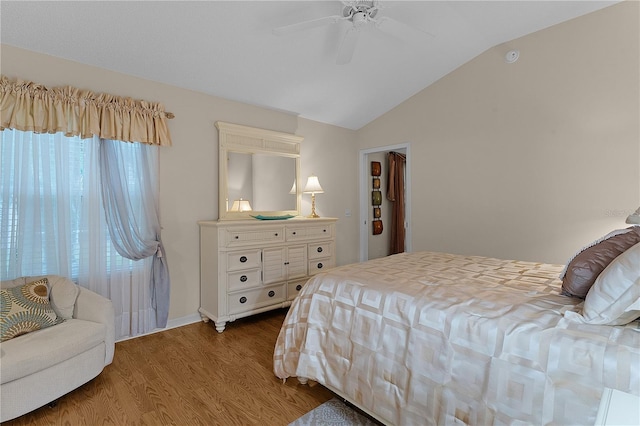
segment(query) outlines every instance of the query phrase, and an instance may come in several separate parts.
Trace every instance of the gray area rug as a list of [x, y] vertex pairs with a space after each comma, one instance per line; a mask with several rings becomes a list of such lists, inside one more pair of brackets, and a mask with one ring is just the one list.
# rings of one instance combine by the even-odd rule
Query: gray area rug
[[338, 399], [333, 398], [289, 424], [289, 426], [307, 426], [328, 425], [345, 426], [358, 425], [375, 426], [378, 424], [359, 413]]

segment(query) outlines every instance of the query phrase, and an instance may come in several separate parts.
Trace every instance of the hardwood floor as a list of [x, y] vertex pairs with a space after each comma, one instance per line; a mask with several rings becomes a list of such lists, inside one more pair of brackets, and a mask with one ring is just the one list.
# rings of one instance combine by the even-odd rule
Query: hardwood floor
[[216, 331], [213, 323], [197, 323], [134, 339], [117, 343], [114, 360], [97, 378], [59, 399], [54, 407], [46, 406], [2, 425], [166, 425], [286, 425], [335, 395], [321, 386], [300, 385], [296, 379], [289, 379], [284, 383], [274, 375], [272, 364], [273, 348], [286, 311], [282, 309], [227, 323], [227, 329], [221, 334]]

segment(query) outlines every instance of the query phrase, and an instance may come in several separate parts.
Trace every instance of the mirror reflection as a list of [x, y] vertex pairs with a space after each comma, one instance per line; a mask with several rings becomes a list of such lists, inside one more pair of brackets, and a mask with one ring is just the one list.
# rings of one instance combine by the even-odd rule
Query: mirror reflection
[[234, 204], [245, 211], [250, 207], [252, 211], [264, 211], [297, 210], [297, 199], [295, 190], [292, 186], [296, 179], [296, 159], [288, 157], [259, 153], [249, 153], [227, 152], [227, 191], [226, 210], [230, 212]]

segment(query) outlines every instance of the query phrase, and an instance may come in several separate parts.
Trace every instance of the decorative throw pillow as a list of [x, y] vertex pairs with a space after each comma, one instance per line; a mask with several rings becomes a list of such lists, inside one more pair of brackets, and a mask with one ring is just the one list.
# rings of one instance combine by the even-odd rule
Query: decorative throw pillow
[[79, 295], [79, 288], [74, 282], [67, 278], [61, 276], [51, 275], [47, 277], [50, 289], [50, 302], [56, 314], [64, 319], [70, 319], [73, 317], [73, 313], [78, 295]]
[[585, 300], [582, 314], [584, 322], [592, 324], [624, 325], [640, 317], [640, 242], [629, 249], [612, 261], [596, 280]]
[[0, 290], [0, 342], [8, 340], [26, 333], [55, 325], [61, 323], [64, 319], [58, 318], [49, 301], [49, 293], [48, 280], [44, 278], [39, 280], [20, 286]]
[[636, 244], [640, 243], [640, 227], [633, 226], [625, 230], [615, 231], [604, 237], [596, 243], [583, 250], [568, 263], [563, 279], [562, 288], [562, 294], [573, 297], [585, 298], [587, 294], [601, 272], [616, 258], [628, 249]]

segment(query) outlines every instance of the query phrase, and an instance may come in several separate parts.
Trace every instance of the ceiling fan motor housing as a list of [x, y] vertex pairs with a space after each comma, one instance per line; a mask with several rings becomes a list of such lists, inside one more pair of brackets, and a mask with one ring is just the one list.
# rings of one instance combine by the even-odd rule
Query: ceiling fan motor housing
[[354, 23], [354, 25], [359, 26], [373, 19], [377, 15], [378, 11], [377, 1], [344, 1], [345, 7], [343, 10], [343, 17], [346, 18]]

